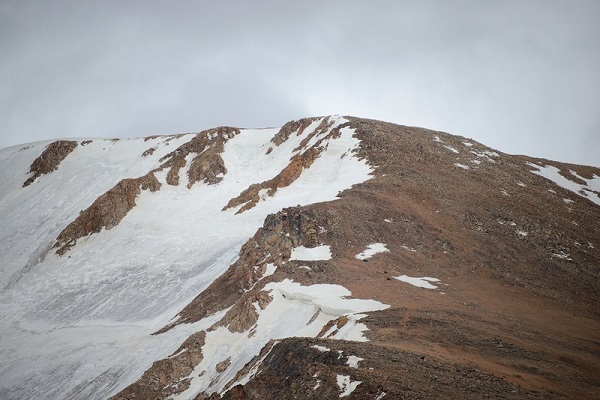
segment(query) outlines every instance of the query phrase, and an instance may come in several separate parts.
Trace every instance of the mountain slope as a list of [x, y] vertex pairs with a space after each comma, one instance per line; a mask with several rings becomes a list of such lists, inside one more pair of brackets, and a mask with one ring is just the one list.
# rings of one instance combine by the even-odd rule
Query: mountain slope
[[599, 293], [600, 169], [503, 154], [472, 141], [443, 133], [354, 118], [328, 117], [292, 121], [280, 129], [247, 130], [223, 127], [195, 134], [113, 141], [94, 140], [32, 144], [30, 148], [2, 150], [0, 260], [2, 266], [0, 391], [7, 398], [107, 398], [190, 398], [222, 394], [227, 398], [264, 398], [270, 393], [283, 393], [280, 398], [337, 398], [345, 393], [354, 398], [481, 398], [483, 392], [493, 398], [589, 398], [600, 394]]

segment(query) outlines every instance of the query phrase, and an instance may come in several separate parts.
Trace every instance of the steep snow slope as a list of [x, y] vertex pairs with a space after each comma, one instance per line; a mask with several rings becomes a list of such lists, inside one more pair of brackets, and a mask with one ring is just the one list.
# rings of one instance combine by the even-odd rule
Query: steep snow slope
[[[3, 398], [103, 398], [137, 379], [156, 360], [169, 356], [191, 333], [207, 328], [221, 317], [221, 313], [192, 324], [182, 324], [161, 335], [150, 336], [170, 321], [194, 296], [205, 288], [237, 258], [240, 247], [261, 225], [266, 215], [287, 206], [333, 200], [339, 192], [369, 178], [371, 168], [351, 152], [359, 145], [342, 117], [310, 119], [306, 126], [292, 127], [288, 136], [274, 142], [278, 129], [242, 130], [232, 138], [226, 138], [221, 155], [226, 171], [215, 184], [197, 183], [188, 188], [188, 173], [194, 153], [187, 155], [186, 164], [179, 172], [180, 183], [176, 186], [167, 184], [168, 168], [159, 169], [165, 156], [194, 139], [194, 134], [143, 139], [81, 141], [53, 172], [38, 178], [29, 186], [21, 187], [28, 176], [28, 168], [49, 142], [36, 143], [22, 149], [14, 147], [0, 151], [0, 227], [0, 338], [0, 392]], [[59, 234], [100, 196], [125, 178], [136, 178], [154, 171], [161, 186], [157, 192], [143, 190], [135, 199], [136, 204], [116, 226], [81, 238], [61, 257], [52, 248]], [[223, 210], [229, 201], [254, 184], [260, 184], [286, 172], [292, 158], [308, 152], [315, 158], [301, 164], [299, 177], [261, 190], [256, 205], [241, 213], [236, 213], [246, 203]]]

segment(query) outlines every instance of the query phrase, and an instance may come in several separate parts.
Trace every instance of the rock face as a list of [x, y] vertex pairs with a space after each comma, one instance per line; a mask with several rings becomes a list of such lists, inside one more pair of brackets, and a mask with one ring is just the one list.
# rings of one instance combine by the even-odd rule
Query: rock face
[[161, 158], [160, 161], [164, 161], [160, 169], [170, 168], [167, 177], [167, 183], [176, 186], [179, 184], [179, 170], [186, 166], [186, 157], [194, 154], [188, 173], [188, 188], [192, 187], [194, 183], [202, 181], [208, 184], [215, 184], [221, 181], [221, 176], [227, 172], [221, 154], [223, 150], [224, 143], [239, 133], [239, 129], [228, 127], [220, 127], [198, 133], [193, 139], [177, 148], [177, 149]]
[[68, 154], [72, 152], [78, 144], [76, 141], [59, 140], [48, 145], [39, 157], [35, 159], [30, 168], [30, 173], [34, 174], [23, 183], [23, 187], [29, 186], [32, 183], [39, 177], [52, 172], [56, 170], [61, 162], [66, 158]]
[[80, 213], [80, 215], [61, 232], [57, 238], [54, 248], [57, 248], [56, 253], [62, 255], [75, 245], [78, 239], [87, 236], [91, 234], [100, 232], [103, 228], [110, 229], [117, 225], [123, 218], [136, 204], [135, 200], [142, 190], [149, 190], [152, 192], [159, 190], [161, 185], [152, 171], [145, 176], [135, 179], [126, 179], [122, 180], [110, 190], [101, 196], [88, 208]]
[[[475, 399], [488, 398], [517, 399], [530, 398], [546, 399], [545, 394], [529, 391], [491, 375], [466, 366], [434, 360], [397, 349], [387, 349], [385, 353], [377, 346], [353, 342], [323, 341], [311, 339], [287, 339], [267, 347], [262, 354], [250, 363], [241, 373], [246, 373], [260, 361], [259, 371], [248, 384], [233, 387], [220, 398], [229, 400], [236, 399], [255, 400], [273, 398], [273, 393], [277, 393], [277, 399], [337, 399], [344, 397], [355, 399], [373, 399], [380, 398], [401, 399], [433, 399], [448, 398]], [[344, 388], [339, 385], [339, 377], [347, 377], [348, 381], [358, 383], [348, 395], [344, 396]], [[358, 366], [348, 362], [358, 356]]]
[[148, 399], [161, 399], [181, 392], [189, 387], [189, 381], [183, 378], [188, 376], [202, 359], [201, 349], [204, 344], [205, 331], [201, 331], [191, 336], [182, 344], [178, 350], [166, 359], [155, 362], [151, 368], [135, 383], [111, 398], [115, 400]]
[[[144, 318], [109, 321], [107, 347], [116, 346], [120, 337], [130, 337], [117, 367], [82, 380], [76, 390], [59, 392], [63, 397], [133, 399], [447, 399], [584, 399], [600, 397], [600, 168], [504, 154], [469, 139], [440, 132], [351, 117], [304, 118], [264, 132], [222, 127], [188, 135], [147, 138], [134, 152], [143, 165], [92, 202], [51, 242], [59, 255], [68, 252], [76, 261], [53, 255], [37, 271], [35, 262], [28, 262], [32, 271], [47, 280], [53, 267], [65, 277], [87, 260], [77, 259], [80, 240], [103, 230], [119, 231], [130, 247], [144, 234], [154, 240], [128, 258], [126, 246], [106, 265], [90, 262], [82, 281], [88, 282], [123, 256], [130, 265], [144, 258], [141, 269], [126, 267], [113, 286], [127, 287], [126, 275], [144, 279], [135, 295], [159, 280], [174, 282], [167, 296], [138, 307]], [[76, 311], [92, 301], [83, 295], [82, 283], [70, 277], [55, 284], [70, 296], [44, 303], [44, 313], [74, 302]], [[360, 172], [366, 164], [371, 175], [340, 188], [327, 202], [317, 196], [330, 186]], [[124, 230], [145, 223], [131, 211], [144, 200], [150, 216], [166, 214], [129, 237]], [[79, 340], [95, 315], [90, 314], [83, 321], [54, 330], [70, 332]], [[326, 181], [312, 195], [319, 200], [295, 201], [337, 167], [336, 180]], [[62, 159], [69, 153], [53, 143], [38, 159]], [[177, 240], [160, 236], [160, 223], [169, 225], [174, 218]], [[149, 312], [183, 291], [185, 296], [158, 315]], [[111, 296], [103, 296], [94, 312], [105, 319]], [[93, 362], [77, 360], [70, 375], [80, 374]], [[264, 160], [251, 174], [244, 171], [250, 159]], [[211, 206], [215, 213], [212, 218], [194, 219]], [[112, 284], [109, 276], [101, 274], [97, 288]], [[257, 221], [243, 236], [234, 236], [250, 222]], [[78, 285], [73, 291], [64, 290], [71, 278]], [[149, 360], [138, 354], [157, 350]], [[144, 359], [143, 369], [128, 361]], [[182, 197], [199, 194], [193, 201], [183, 202]], [[119, 304], [129, 298], [117, 292]], [[159, 270], [148, 279], [144, 271]], [[0, 378], [11, 373], [0, 368]], [[36, 320], [25, 328], [35, 329]], [[108, 385], [104, 377], [115, 377]]]

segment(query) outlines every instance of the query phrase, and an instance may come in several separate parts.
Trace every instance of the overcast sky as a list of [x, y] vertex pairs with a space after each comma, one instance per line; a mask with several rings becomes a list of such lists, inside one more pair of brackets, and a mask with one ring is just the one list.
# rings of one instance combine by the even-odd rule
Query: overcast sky
[[284, 1], [172, 1], [0, 0], [0, 148], [32, 141], [63, 137], [124, 137], [193, 132], [221, 125], [248, 127], [279, 126], [291, 119], [330, 114], [354, 115], [440, 130], [469, 137], [503, 151], [600, 166], [600, 1], [547, 0], [489, 1], [416, 1]]

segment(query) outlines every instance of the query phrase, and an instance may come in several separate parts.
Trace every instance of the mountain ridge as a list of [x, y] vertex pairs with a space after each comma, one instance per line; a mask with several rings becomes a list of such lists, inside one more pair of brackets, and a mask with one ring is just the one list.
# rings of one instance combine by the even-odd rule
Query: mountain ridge
[[[265, 137], [257, 148], [246, 129], [205, 154], [206, 145], [171, 162], [169, 172], [156, 170], [168, 155], [191, 146], [185, 135], [129, 140], [135, 147], [118, 151], [119, 141], [94, 141], [75, 147], [50, 174], [38, 176], [25, 190], [58, 173], [82, 149], [112, 145], [117, 155], [112, 168], [123, 171], [123, 159], [130, 164], [128, 175], [158, 174], [160, 200], [151, 192], [135, 191], [134, 205], [110, 228], [79, 237], [62, 255], [51, 255], [47, 250], [69, 218], [57, 222], [25, 262], [5, 257], [2, 265], [26, 265], [10, 277], [1, 301], [13, 307], [9, 320], [22, 315], [11, 301], [17, 286], [41, 281], [29, 278], [51, 259], [56, 267], [87, 262], [91, 289], [111, 285], [111, 278], [97, 273], [93, 264], [107, 255], [116, 261], [112, 243], [129, 243], [115, 252], [126, 259], [159, 260], [153, 251], [166, 260], [153, 276], [170, 275], [188, 290], [186, 297], [162, 309], [160, 322], [135, 322], [147, 326], [136, 340], [161, 342], [164, 350], [128, 374], [128, 383], [115, 374], [112, 383], [102, 383], [90, 372], [91, 381], [61, 393], [74, 397], [115, 395], [119, 398], [203, 398], [261, 398], [277, 389], [284, 398], [336, 398], [347, 392], [354, 398], [432, 398], [452, 387], [465, 398], [480, 398], [483, 392], [494, 398], [588, 398], [598, 392], [598, 272], [599, 169], [500, 153], [471, 140], [449, 134], [351, 117], [316, 117], [288, 123], [281, 129], [261, 130]], [[181, 230], [199, 239], [195, 244], [205, 250], [221, 242], [229, 244], [201, 264], [209, 266], [194, 286], [187, 283], [196, 273], [192, 267], [183, 275], [176, 268], [198, 253], [181, 237]], [[55, 320], [52, 330], [78, 321], [68, 316], [78, 307], [60, 305], [66, 298], [62, 289], [49, 297], [55, 305], [31, 317], [33, 321]], [[121, 298], [150, 319], [157, 301], [146, 304], [123, 293], [113, 300], [68, 289], [74, 299], [115, 308]], [[292, 325], [305, 317], [304, 333], [321, 339], [297, 338], [267, 330], [268, 315], [279, 315], [279, 326], [291, 309], [298, 314]], [[209, 213], [201, 220], [191, 211], [222, 189], [235, 206], [227, 210], [227, 201], [215, 203], [215, 215], [228, 214], [222, 229]], [[292, 353], [298, 364], [295, 390], [286, 389], [284, 368], [278, 371], [266, 350], [276, 349], [272, 356]], [[336, 347], [366, 360], [356, 368], [334, 360], [335, 351], [322, 351], [309, 346], [335, 348], [330, 338], [355, 340], [336, 342]], [[79, 204], [90, 204], [119, 183], [107, 170], [103, 189], [94, 189]], [[174, 242], [145, 253], [142, 248], [156, 245], [148, 234], [151, 230]], [[396, 377], [392, 365], [417, 365], [422, 374], [405, 372], [409, 378]], [[93, 312], [100, 318], [128, 322], [126, 313], [120, 316], [99, 310]], [[15, 172], [22, 186], [27, 179], [25, 158]], [[188, 172], [195, 170], [213, 177], [198, 184]], [[232, 243], [231, 230], [253, 221]], [[34, 392], [15, 386], [2, 388], [15, 395]], [[161, 218], [146, 212], [165, 208], [170, 215]], [[149, 268], [147, 263], [138, 270], [114, 269], [136, 275]], [[342, 288], [353, 296], [327, 297]], [[181, 200], [191, 191], [200, 196], [193, 202]], [[8, 377], [15, 364], [8, 363], [0, 375]], [[9, 235], [22, 237], [6, 230], [2, 240], [6, 249]], [[244, 343], [254, 350], [248, 354], [236, 348]], [[558, 329], [551, 321], [567, 321], [569, 326]], [[78, 277], [70, 287], [62, 277], [54, 282], [74, 289]], [[244, 181], [227, 188], [233, 175]], [[435, 288], [414, 287], [424, 279]], [[139, 229], [129, 235], [122, 222]], [[15, 204], [2, 197], [2, 210]], [[208, 139], [214, 130], [192, 135]], [[164, 302], [170, 289], [162, 288], [159, 294]], [[44, 397], [58, 394], [50, 384]], [[379, 248], [381, 252], [361, 257], [371, 248]], [[51, 193], [57, 186], [50, 185], [41, 192]], [[352, 311], [362, 303], [367, 312]], [[422, 385], [435, 375], [431, 388]], [[125, 362], [117, 370], [134, 369]], [[318, 370], [322, 380], [307, 374]], [[84, 370], [80, 360], [72, 371]], [[256, 170], [243, 170], [256, 161]], [[217, 230], [209, 239], [204, 230]], [[221, 337], [231, 338], [215, 348]], [[10, 346], [4, 346], [2, 354], [10, 354]], [[204, 154], [208, 162], [194, 161]], [[72, 173], [62, 186], [76, 178]], [[202, 235], [188, 226], [196, 224]], [[53, 218], [46, 212], [40, 220]], [[258, 153], [243, 153], [253, 147]]]

